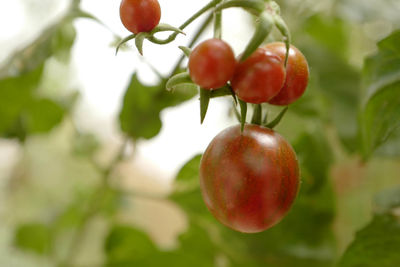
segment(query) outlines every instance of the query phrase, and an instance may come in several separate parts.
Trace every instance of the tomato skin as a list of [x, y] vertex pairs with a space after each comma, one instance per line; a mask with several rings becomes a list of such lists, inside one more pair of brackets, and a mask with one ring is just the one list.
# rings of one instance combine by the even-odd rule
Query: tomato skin
[[295, 152], [288, 142], [273, 130], [256, 125], [246, 125], [241, 135], [240, 124], [226, 129], [217, 135], [211, 142], [203, 155], [200, 166], [200, 184], [204, 202], [215, 218], [225, 225], [237, 231], [247, 233], [254, 233], [264, 231], [279, 222], [289, 210], [297, 194], [299, 186], [299, 168]]
[[120, 17], [121, 21], [125, 27], [127, 29], [133, 33], [137, 34], [141, 32], [148, 32], [157, 26], [160, 20], [161, 16], [161, 9], [158, 0], [122, 0], [120, 7]]
[[190, 54], [188, 66], [190, 75], [193, 82], [205, 89], [215, 89], [224, 86], [232, 77], [235, 71], [236, 61], [233, 51], [227, 43], [219, 39], [209, 39], [196, 46]]
[[[295, 46], [291, 45], [289, 50], [289, 54], [288, 61], [286, 68], [286, 77], [285, 82], [282, 88], [279, 93], [268, 102], [275, 105], [288, 105], [292, 103], [302, 96], [307, 86], [308, 82], [309, 73], [309, 69], [307, 61], [305, 57]], [[286, 52], [286, 47], [284, 43], [280, 42], [275, 42], [273, 43], [267, 44], [264, 48], [273, 53], [277, 55], [283, 60], [285, 60]]]
[[239, 63], [236, 68], [234, 76], [232, 80], [232, 88], [240, 99], [249, 103], [260, 104], [268, 101], [277, 94], [284, 84], [285, 74], [284, 62], [277, 56], [262, 48], [258, 48], [251, 56], [244, 61]]

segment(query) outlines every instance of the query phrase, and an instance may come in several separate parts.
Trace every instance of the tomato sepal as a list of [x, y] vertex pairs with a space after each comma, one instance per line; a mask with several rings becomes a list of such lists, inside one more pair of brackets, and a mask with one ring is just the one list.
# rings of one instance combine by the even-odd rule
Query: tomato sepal
[[135, 38], [136, 36], [136, 34], [132, 34], [122, 39], [118, 44], [116, 48], [116, 50], [115, 54], [117, 55], [118, 52], [122, 45], [131, 40]]
[[190, 77], [189, 73], [185, 72], [181, 73], [179, 73], [173, 76], [167, 81], [166, 86], [166, 90], [169, 91], [173, 91], [175, 90], [187, 88], [188, 86], [192, 88], [195, 87], [196, 89], [200, 87], [199, 86], [193, 83]]
[[247, 111], [247, 103], [239, 99], [240, 111], [240, 116], [241, 114], [240, 118], [241, 132], [243, 132], [246, 121]]
[[188, 59], [190, 55], [190, 54], [192, 50], [193, 49], [188, 48], [190, 47], [182, 46], [178, 46], [178, 47], [184, 54]]
[[272, 129], [278, 125], [284, 116], [288, 109], [288, 106], [286, 106], [275, 118], [275, 119], [265, 125], [264, 126], [268, 128]]
[[201, 88], [200, 91], [200, 123], [202, 124], [205, 118], [208, 108], [211, 96], [211, 91], [206, 89]]
[[251, 121], [252, 124], [261, 125], [262, 115], [262, 106], [261, 104], [257, 104], [257, 106], [256, 104], [253, 111], [253, 115]]
[[154, 33], [169, 31], [176, 32], [174, 33], [186, 35], [186, 33], [181, 29], [165, 23], [160, 23], [149, 33], [152, 35], [156, 34]]
[[145, 32], [140, 32], [142, 33], [137, 34], [135, 38], [135, 45], [137, 49], [141, 56], [142, 55], [143, 57], [143, 43], [145, 39], [149, 36], [149, 34]]

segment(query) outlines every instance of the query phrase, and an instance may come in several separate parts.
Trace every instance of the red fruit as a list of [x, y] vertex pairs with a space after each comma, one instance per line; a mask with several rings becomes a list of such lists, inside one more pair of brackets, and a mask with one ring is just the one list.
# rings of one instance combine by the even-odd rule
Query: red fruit
[[210, 39], [201, 43], [191, 52], [188, 65], [190, 76], [193, 82], [205, 89], [215, 89], [224, 86], [232, 77], [235, 70], [236, 60], [233, 52], [230, 46], [222, 40], [218, 39]]
[[236, 68], [232, 83], [232, 88], [240, 99], [246, 102], [257, 104], [269, 101], [273, 97], [277, 94], [284, 84], [285, 76], [285, 70], [283, 62], [278, 56], [274, 55], [266, 50], [259, 47], [251, 56], [244, 61], [239, 63]]
[[136, 34], [142, 32], [148, 32], [157, 26], [160, 20], [161, 14], [161, 9], [158, 0], [122, 0], [120, 7], [120, 18], [124, 26], [131, 32]]
[[[309, 70], [306, 58], [304, 56], [295, 46], [291, 45], [289, 50], [289, 54], [288, 61], [286, 68], [286, 77], [285, 82], [282, 88], [278, 94], [270, 100], [268, 102], [275, 105], [288, 105], [292, 103], [302, 96], [308, 84]], [[274, 54], [278, 56], [283, 60], [285, 60], [286, 52], [286, 47], [284, 43], [280, 42], [273, 43], [267, 44], [264, 48]]]
[[225, 225], [237, 231], [248, 233], [254, 233], [266, 230], [280, 221], [290, 209], [297, 194], [299, 186], [299, 168], [295, 152], [287, 141], [277, 133], [270, 129], [255, 125], [246, 125], [242, 134], [240, 130], [240, 124], [226, 129], [217, 135], [211, 142], [203, 155], [200, 166], [200, 184], [203, 197], [206, 205], [215, 218]]

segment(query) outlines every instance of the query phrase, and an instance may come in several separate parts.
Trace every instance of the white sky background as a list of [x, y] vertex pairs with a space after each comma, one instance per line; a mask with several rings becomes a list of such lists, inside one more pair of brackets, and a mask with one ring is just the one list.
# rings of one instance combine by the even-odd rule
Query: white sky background
[[[120, 139], [118, 121], [118, 116], [124, 91], [134, 70], [138, 72], [139, 78], [149, 84], [154, 83], [156, 77], [142, 60], [135, 49], [121, 52], [115, 57], [115, 49], [109, 46], [114, 37], [109, 29], [117, 35], [124, 37], [130, 34], [122, 25], [119, 18], [119, 0], [100, 1], [96, 0], [82, 0], [82, 9], [96, 16], [107, 25], [108, 29], [90, 20], [78, 19], [75, 24], [78, 34], [73, 50], [72, 66], [74, 75], [81, 93], [81, 98], [76, 110], [78, 126], [83, 130], [96, 133], [104, 143], [117, 144]], [[162, 114], [163, 127], [160, 134], [150, 141], [141, 141], [137, 149], [137, 162], [144, 164], [165, 175], [166, 180], [172, 178], [181, 165], [196, 153], [204, 151], [208, 144], [215, 135], [226, 127], [235, 123], [235, 120], [227, 120], [228, 106], [230, 99], [225, 98], [211, 101], [206, 119], [202, 126], [199, 122], [199, 99], [195, 99], [177, 107], [165, 110]], [[70, 0], [0, 0], [0, 57], [1, 61], [14, 50], [33, 38], [49, 23], [61, 13]], [[188, 42], [202, 19], [185, 29], [187, 36], [181, 36], [169, 45], [160, 46], [145, 42], [144, 47], [144, 57], [163, 74], [168, 74], [181, 52], [177, 47]], [[237, 55], [242, 51], [252, 31], [245, 22], [248, 15], [236, 8], [224, 12], [223, 31], [223, 38], [229, 42]], [[179, 26], [192, 14], [210, 1], [207, 0], [159, 0], [162, 11], [161, 22]], [[204, 39], [213, 37], [210, 30], [202, 38]], [[4, 151], [0, 146], [0, 153], [5, 157]], [[134, 47], [132, 41], [129, 46]]]

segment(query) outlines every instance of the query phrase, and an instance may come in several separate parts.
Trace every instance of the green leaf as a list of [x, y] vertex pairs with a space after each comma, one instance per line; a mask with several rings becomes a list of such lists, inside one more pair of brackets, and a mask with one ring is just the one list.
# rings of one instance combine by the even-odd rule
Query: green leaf
[[[362, 139], [362, 147], [363, 157], [368, 158], [379, 147], [383, 144], [397, 131], [400, 126], [400, 110], [398, 109], [400, 102], [400, 51], [398, 47], [398, 43], [400, 38], [400, 31], [397, 31], [385, 39], [378, 43], [379, 51], [375, 55], [368, 58], [365, 62], [363, 76], [366, 94], [364, 99], [360, 116], [360, 131]], [[390, 140], [395, 143], [398, 140]]]
[[14, 239], [14, 243], [19, 249], [43, 255], [48, 254], [51, 250], [52, 242], [52, 238], [51, 229], [47, 226], [43, 224], [39, 223], [30, 223], [21, 225], [16, 229]]
[[123, 132], [124, 132], [134, 139], [144, 138], [145, 139], [150, 139], [158, 134], [161, 128], [162, 124], [160, 117], [160, 112], [165, 108], [175, 106], [190, 99], [197, 94], [197, 90], [190, 86], [188, 87], [180, 88], [172, 93], [165, 90], [166, 81], [161, 81], [158, 85], [152, 86], [147, 86], [141, 83], [138, 79], [136, 73], [134, 73], [127, 89], [124, 97], [122, 109], [119, 116], [120, 126]]
[[382, 215], [377, 215], [373, 218], [372, 222], [357, 233], [355, 239], [345, 252], [338, 265], [340, 267], [356, 267], [360, 266], [367, 267], [373, 267], [377, 266], [384, 267], [389, 267], [398, 266], [400, 263], [400, 222], [399, 218], [389, 214], [384, 214]]

